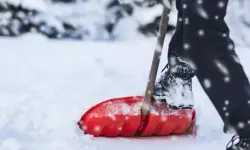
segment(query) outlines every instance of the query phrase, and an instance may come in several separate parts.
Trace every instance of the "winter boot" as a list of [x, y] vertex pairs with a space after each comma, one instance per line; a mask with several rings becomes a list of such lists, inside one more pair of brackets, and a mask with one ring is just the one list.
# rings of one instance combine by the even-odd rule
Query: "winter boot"
[[193, 103], [192, 82], [192, 77], [194, 76], [194, 72], [184, 60], [176, 55], [172, 54], [169, 58], [169, 62], [166, 67], [162, 70], [162, 74], [157, 82], [153, 91], [153, 99], [157, 101], [158, 102], [167, 102], [171, 107], [176, 108], [191, 108], [193, 107]]
[[248, 138], [237, 136], [233, 136], [232, 138], [227, 145], [226, 150], [250, 150], [250, 138]]

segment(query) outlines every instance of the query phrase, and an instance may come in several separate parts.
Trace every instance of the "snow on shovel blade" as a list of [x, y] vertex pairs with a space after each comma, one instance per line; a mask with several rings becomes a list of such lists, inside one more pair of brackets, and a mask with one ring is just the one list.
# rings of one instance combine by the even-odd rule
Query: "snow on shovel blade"
[[[195, 109], [172, 109], [165, 103], [160, 105], [156, 103], [152, 102], [149, 115], [147, 115], [147, 119], [145, 124], [140, 125], [142, 116], [141, 113], [141, 105], [143, 100], [143, 96], [132, 96], [130, 97], [126, 97], [110, 99], [100, 103], [94, 106], [90, 109], [83, 115], [78, 123], [79, 128], [83, 130], [85, 134], [89, 134], [95, 136], [95, 137], [100, 136], [112, 137], [121, 136], [125, 137], [134, 136], [146, 136], [159, 135], [164, 136], [172, 134], [182, 134], [188, 132], [190, 128], [195, 117]], [[140, 135], [137, 135], [139, 129], [140, 131]]]

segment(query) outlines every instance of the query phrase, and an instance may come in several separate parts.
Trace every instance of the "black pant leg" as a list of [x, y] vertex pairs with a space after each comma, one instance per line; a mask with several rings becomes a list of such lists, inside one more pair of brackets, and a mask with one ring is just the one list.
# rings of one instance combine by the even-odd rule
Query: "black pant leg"
[[240, 136], [250, 136], [250, 88], [248, 79], [239, 61], [237, 61], [237, 55], [235, 54], [233, 41], [229, 37], [230, 32], [224, 20], [227, 8], [228, 0], [204, 0], [201, 2], [194, 0], [182, 0], [182, 3], [186, 5], [186, 7], [182, 7], [184, 24], [183, 25], [183, 48], [182, 57], [186, 59], [190, 63], [196, 74], [203, 88], [214, 105], [224, 122], [226, 127], [232, 127]]
[[239, 134], [243, 136], [250, 136], [250, 105], [249, 82], [241, 65], [241, 64], [236, 61], [237, 55], [234, 53], [228, 53], [223, 56], [218, 57], [217, 56], [215, 60], [213, 56], [207, 56], [202, 57], [200, 56], [193, 56], [196, 57], [200, 57], [200, 59], [195, 59], [195, 63], [197, 64], [197, 68], [196, 75], [203, 88], [210, 99], [214, 105], [225, 124], [226, 130], [231, 129], [235, 130]]
[[183, 52], [183, 45], [182, 47], [183, 39], [183, 16], [181, 0], [177, 0], [175, 1], [176, 3], [176, 9], [178, 10], [177, 19], [177, 23], [175, 31], [171, 39], [169, 45], [168, 56], [168, 60], [169, 62], [171, 57], [174, 53], [175, 54], [181, 55], [182, 54], [178, 54]]

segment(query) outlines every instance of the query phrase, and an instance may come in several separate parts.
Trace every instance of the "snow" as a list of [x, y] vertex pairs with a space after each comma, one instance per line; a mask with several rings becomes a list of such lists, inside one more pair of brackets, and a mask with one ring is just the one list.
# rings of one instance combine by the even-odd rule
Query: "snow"
[[10, 139], [6, 139], [2, 142], [4, 143], [2, 144], [4, 148], [11, 150], [19, 150], [20, 148], [20, 143], [14, 138], [8, 138]]
[[244, 46], [249, 46], [250, 42], [250, 40], [248, 36], [249, 35], [250, 19], [249, 15], [248, 15], [250, 11], [249, 7], [250, 5], [250, 1], [246, 0], [239, 1], [235, 1], [231, 0], [232, 1], [229, 1], [227, 14], [226, 18], [225, 18], [231, 31], [231, 36], [236, 43], [236, 44]]
[[[114, 22], [115, 18], [113, 10], [106, 10], [106, 5], [110, 0], [93, 0], [85, 1], [77, 0], [76, 3], [69, 4], [65, 4], [61, 3], [53, 4], [48, 0], [1, 0], [0, 3], [8, 2], [15, 5], [21, 5], [28, 8], [44, 12], [44, 16], [38, 16], [45, 21], [49, 23], [47, 24], [54, 25], [60, 32], [62, 27], [59, 25], [61, 21], [65, 21], [69, 22], [75, 26], [80, 27], [79, 32], [83, 32], [84, 40], [99, 40], [116, 39], [121, 40], [131, 38], [132, 34], [134, 34], [133, 38], [137, 38], [138, 26], [147, 24], [148, 23], [155, 19], [155, 17], [161, 14], [161, 6], [159, 5], [149, 8], [138, 7], [134, 6], [134, 14], [130, 17], [126, 17], [118, 21], [118, 23], [115, 27], [114, 32], [114, 36], [112, 33], [111, 37], [104, 27], [107, 22]], [[249, 46], [250, 40], [248, 37], [249, 33], [250, 22], [249, 11], [250, 1], [246, 0], [234, 0], [229, 1], [229, 2], [226, 20], [231, 30], [230, 35], [234, 40], [237, 45]], [[197, 11], [199, 12], [201, 16], [207, 19], [210, 18], [220, 19], [220, 16], [217, 15], [211, 16], [201, 7], [197, 7]], [[175, 7], [173, 7], [170, 15], [170, 19], [169, 24], [176, 25], [177, 12]], [[0, 18], [3, 17], [1, 24], [6, 25], [6, 16], [8, 19], [9, 15], [8, 13], [0, 16]], [[130, 3], [135, 0], [120, 0], [120, 4], [126, 3]], [[178, 21], [184, 21], [185, 24], [189, 24], [189, 18], [183, 18]], [[1, 28], [2, 32], [6, 35], [10, 34], [6, 28]], [[224, 3], [218, 0], [218, 7], [225, 7]], [[197, 0], [197, 4], [202, 4], [202, 0]], [[51, 18], [51, 15], [56, 16], [56, 18]], [[203, 35], [200, 31], [198, 34]], [[185, 8], [189, 6], [184, 5]], [[114, 9], [120, 9], [115, 7]], [[142, 16], [148, 16], [146, 17], [140, 17]], [[126, 28], [129, 26], [131, 28]], [[123, 32], [125, 30], [128, 32]], [[62, 35], [58, 35], [59, 37]]]
[[[214, 108], [195, 77], [194, 81], [194, 93], [195, 105], [197, 112], [197, 119], [198, 129], [197, 136], [178, 136], [143, 138], [95, 138], [89, 135], [84, 135], [82, 131], [78, 128], [77, 124], [82, 114], [92, 106], [107, 99], [125, 96], [135, 95], [143, 95], [147, 81], [153, 53], [155, 46], [156, 39], [140, 39], [132, 41], [98, 42], [55, 41], [46, 39], [44, 37], [30, 34], [19, 38], [0, 38], [1, 47], [0, 52], [0, 67], [1, 71], [0, 78], [0, 150], [92, 150], [109, 150], [111, 146], [115, 149], [128, 150], [126, 149], [136, 150], [140, 148], [147, 150], [157, 149], [158, 150], [172, 149], [185, 150], [219, 150], [224, 149], [231, 135], [222, 134], [222, 122]], [[250, 70], [248, 57], [250, 52], [246, 47], [237, 47], [237, 51], [243, 64], [245, 70], [250, 76]], [[161, 58], [160, 69], [165, 66], [167, 53], [165, 44], [163, 53]], [[166, 37], [166, 43], [169, 43], [169, 37]]]
[[47, 9], [47, 5], [45, 1], [46, 0], [34, 0], [36, 1], [32, 0], [1, 0], [1, 2], [8, 2], [8, 3], [16, 5], [16, 6], [21, 5], [27, 8], [35, 9], [41, 11], [47, 11], [48, 7]]

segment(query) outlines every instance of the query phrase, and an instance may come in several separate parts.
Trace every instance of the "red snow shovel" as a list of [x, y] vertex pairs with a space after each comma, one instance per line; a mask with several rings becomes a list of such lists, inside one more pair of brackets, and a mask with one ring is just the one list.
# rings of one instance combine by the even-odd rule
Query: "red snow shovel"
[[157, 45], [154, 54], [148, 81], [146, 89], [145, 96], [135, 96], [116, 98], [104, 101], [94, 106], [90, 109], [83, 115], [78, 123], [79, 127], [83, 130], [85, 134], [89, 134], [95, 136], [95, 137], [100, 136], [111, 137], [122, 136], [126, 137], [133, 136], [151, 136], [153, 135], [164, 136], [172, 134], [180, 134], [187, 133], [192, 126], [193, 122], [195, 118], [195, 109], [174, 109], [170, 107], [167, 103], [157, 103], [151, 99], [152, 94], [152, 90], [154, 86], [159, 64], [161, 54], [167, 29], [169, 19], [169, 15], [171, 8], [172, 0], [166, 0], [163, 6], [163, 11], [160, 26], [159, 33], [160, 33], [157, 39]]

